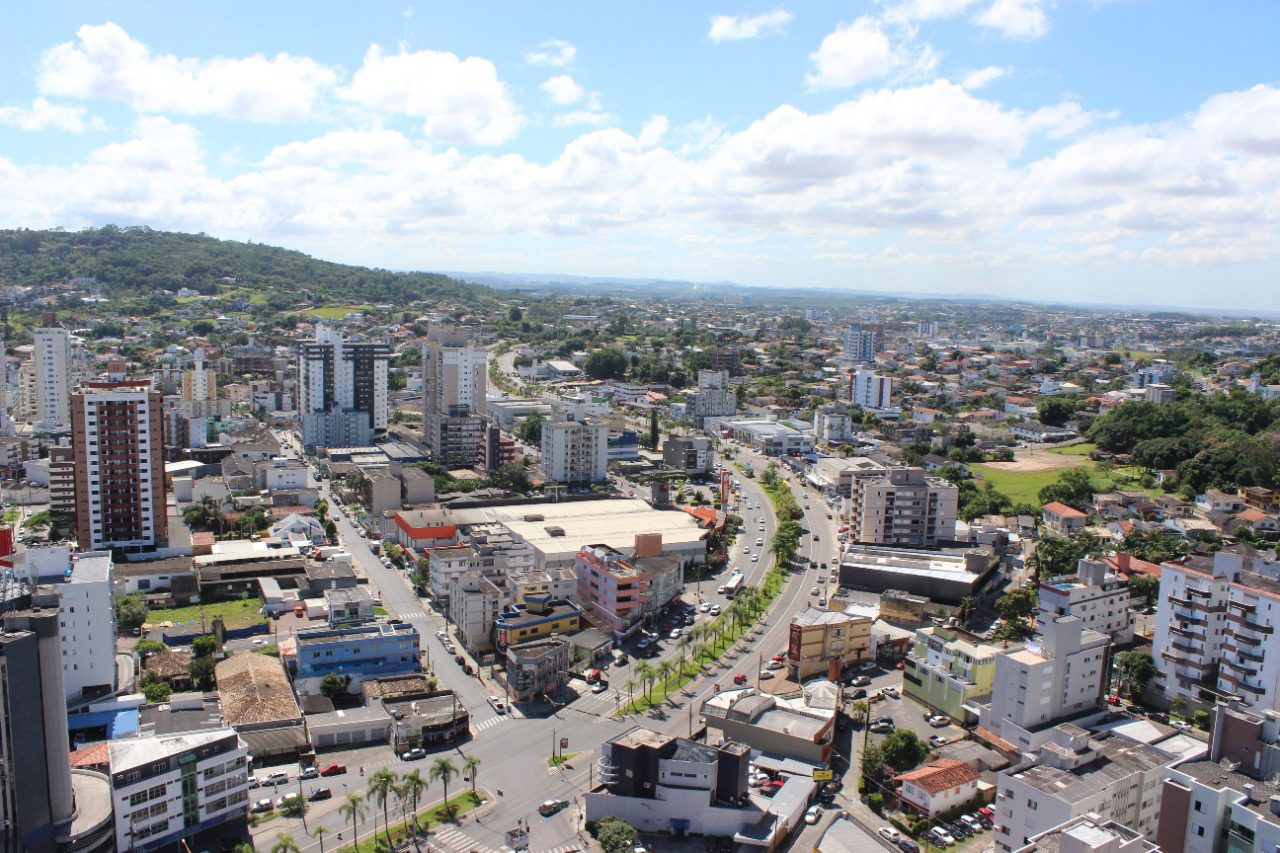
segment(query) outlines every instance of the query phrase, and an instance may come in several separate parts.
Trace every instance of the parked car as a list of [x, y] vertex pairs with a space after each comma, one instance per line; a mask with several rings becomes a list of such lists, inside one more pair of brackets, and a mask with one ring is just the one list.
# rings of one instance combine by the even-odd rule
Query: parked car
[[986, 806], [978, 808], [978, 815], [985, 817], [989, 820], [993, 820], [995, 815], [994, 810]]
[[874, 733], [892, 733], [897, 726], [891, 718], [883, 717], [877, 719], [870, 724], [870, 731]]
[[329, 777], [346, 774], [347, 770], [345, 765], [338, 763], [330, 763], [319, 771], [319, 775], [325, 777]]
[[765, 669], [772, 670], [778, 670], [784, 668], [784, 662], [775, 659], [768, 662]]
[[295, 803], [299, 802], [301, 798], [300, 794], [296, 792], [291, 792], [283, 795], [276, 800], [275, 807], [276, 811], [281, 811]]
[[871, 685], [872, 681], [870, 677], [863, 675], [855, 677], [852, 682], [855, 687], [865, 687]]
[[927, 722], [932, 727], [939, 728], [944, 727], [950, 724], [950, 718], [944, 715], [939, 714], [935, 714], [928, 717]]
[[903, 837], [897, 842], [899, 850], [903, 851], [903, 853], [918, 853], [920, 848], [918, 844], [911, 839]]
[[877, 831], [879, 835], [892, 843], [897, 844], [901, 837], [900, 831], [894, 828], [885, 826], [886, 827], [880, 827]]
[[308, 796], [308, 800], [313, 801], [318, 801], [330, 799], [333, 796], [332, 791], [329, 787], [318, 787], [311, 791]]
[[1192, 725], [1183, 720], [1173, 720], [1168, 724], [1172, 727], [1181, 731], [1187, 732], [1192, 730]]
[[263, 798], [256, 801], [251, 808], [251, 811], [255, 813], [263, 813], [272, 811], [274, 807], [272, 798]]
[[938, 748], [944, 746], [949, 742], [946, 737], [939, 735], [933, 735], [928, 738], [928, 742], [931, 747]]
[[861, 662], [857, 667], [860, 672], [869, 672], [874, 670], [877, 668], [875, 663], [869, 660]]
[[807, 824], [811, 825], [816, 824], [822, 815], [823, 811], [821, 806], [816, 804], [809, 807], [806, 812], [804, 819]]
[[488, 701], [495, 711], [497, 713], [501, 715], [506, 713], [506, 706], [503, 700], [496, 696], [489, 696]]
[[262, 781], [262, 786], [270, 786], [287, 783], [289, 778], [287, 772], [283, 771], [274, 771], [265, 776]]
[[956, 839], [948, 832], [940, 827], [934, 826], [928, 833], [930, 840], [938, 846], [943, 847], [948, 847], [956, 844]]
[[851, 698], [855, 700], [862, 699], [866, 698], [867, 694], [866, 690], [862, 688], [858, 688], [853, 690], [851, 694]]
[[980, 822], [976, 816], [964, 814], [960, 816], [959, 821], [961, 822], [971, 830], [975, 832], [979, 831], [981, 828]]
[[891, 698], [896, 699], [900, 698], [899, 690], [893, 686], [886, 686], [881, 689], [882, 694]]
[[408, 761], [419, 760], [426, 757], [426, 750], [420, 747], [416, 747], [405, 751], [401, 754], [401, 760]]
[[316, 778], [320, 775], [319, 768], [313, 765], [301, 768], [298, 778], [304, 780]]

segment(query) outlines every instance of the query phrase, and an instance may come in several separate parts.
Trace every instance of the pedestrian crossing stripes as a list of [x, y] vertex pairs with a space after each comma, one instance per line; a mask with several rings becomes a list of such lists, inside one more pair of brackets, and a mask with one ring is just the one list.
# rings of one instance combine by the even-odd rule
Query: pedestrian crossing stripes
[[487, 729], [505, 722], [511, 718], [505, 715], [501, 715], [473, 724], [473, 734], [478, 733]]
[[[495, 848], [481, 845], [476, 842], [468, 835], [460, 830], [451, 827], [431, 833], [431, 845], [434, 849], [446, 851], [450, 853], [517, 853], [514, 849], [506, 845]], [[583, 849], [580, 844], [566, 843], [555, 847], [539, 848], [539, 853], [574, 853]]]
[[402, 612], [397, 614], [398, 618], [406, 620], [425, 618], [429, 615], [425, 611], [419, 610], [415, 610], [413, 611]]

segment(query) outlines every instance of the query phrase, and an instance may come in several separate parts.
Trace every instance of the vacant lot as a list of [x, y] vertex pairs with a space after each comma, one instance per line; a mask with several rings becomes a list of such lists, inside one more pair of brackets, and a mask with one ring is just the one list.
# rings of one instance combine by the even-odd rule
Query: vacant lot
[[366, 311], [370, 306], [363, 304], [355, 305], [322, 307], [303, 310], [299, 313], [309, 316], [322, 319], [339, 320], [345, 318], [348, 314]]
[[221, 615], [227, 628], [237, 628], [266, 621], [260, 612], [262, 603], [256, 598], [241, 600], [223, 601], [170, 609], [149, 609], [146, 621], [153, 626], [165, 622], [199, 627], [203, 623], [207, 630], [212, 630], [213, 618]]

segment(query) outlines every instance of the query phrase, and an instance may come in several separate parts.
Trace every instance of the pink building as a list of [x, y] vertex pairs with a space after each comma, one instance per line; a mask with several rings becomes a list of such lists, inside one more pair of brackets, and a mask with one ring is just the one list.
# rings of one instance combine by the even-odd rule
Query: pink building
[[641, 619], [647, 591], [647, 579], [619, 552], [605, 545], [590, 545], [582, 548], [577, 554], [574, 567], [577, 578], [579, 601], [583, 608], [598, 621], [621, 636]]

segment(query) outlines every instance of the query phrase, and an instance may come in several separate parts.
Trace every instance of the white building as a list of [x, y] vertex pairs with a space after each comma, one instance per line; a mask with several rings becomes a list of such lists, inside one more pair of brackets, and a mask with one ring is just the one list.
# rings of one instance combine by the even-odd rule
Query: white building
[[586, 483], [601, 482], [607, 479], [609, 426], [603, 422], [581, 421], [563, 418], [545, 422], [542, 428], [540, 465], [542, 474], [546, 480], [558, 483]]
[[316, 326], [314, 340], [301, 343], [298, 350], [298, 409], [303, 443], [307, 448], [363, 446], [370, 444], [375, 436], [385, 433], [388, 423], [388, 366], [391, 348], [385, 343], [349, 343], [339, 331], [321, 324]]
[[183, 372], [182, 378], [181, 399], [185, 401], [212, 401], [217, 399], [217, 385], [216, 374], [213, 370], [205, 368], [203, 348], [197, 348], [194, 354], [194, 360], [193, 367]]
[[821, 407], [815, 411], [813, 428], [815, 441], [830, 443], [849, 442], [852, 438], [852, 418], [843, 408], [835, 407]]
[[248, 807], [248, 748], [232, 728], [224, 728], [176, 735], [126, 738], [108, 741], [116, 831], [116, 849], [140, 853], [165, 848], [198, 831], [246, 815]]
[[864, 330], [860, 324], [854, 324], [843, 333], [842, 341], [845, 357], [859, 363], [873, 363], [878, 346], [877, 335], [873, 330]]
[[1152, 652], [1158, 672], [1155, 686], [1171, 698], [1182, 697], [1197, 701], [1232, 698], [1253, 709], [1273, 709], [1280, 700], [1280, 651], [1274, 635], [1280, 620], [1280, 583], [1275, 579], [1277, 566], [1246, 550], [1216, 552], [1212, 558], [1193, 557], [1180, 564], [1167, 563], [1162, 566], [1159, 598]]
[[935, 547], [939, 542], [954, 541], [958, 504], [958, 487], [941, 478], [927, 476], [921, 468], [893, 468], [876, 477], [855, 480], [850, 506], [850, 533], [852, 542], [913, 547]]
[[1110, 636], [1115, 643], [1122, 644], [1132, 639], [1133, 631], [1128, 581], [1118, 575], [1107, 573], [1108, 565], [1102, 561], [1085, 558], [1079, 561], [1076, 574], [1049, 579], [1040, 584], [1039, 597], [1041, 611], [1060, 615], [1078, 616], [1085, 627]]
[[729, 385], [729, 375], [728, 371], [699, 369], [697, 390], [687, 396], [687, 417], [696, 427], [701, 427], [706, 419], [731, 417], [736, 413], [737, 401], [736, 391]]
[[1011, 744], [1023, 753], [1035, 752], [1052, 737], [1051, 723], [1093, 709], [1101, 709], [1110, 641], [1106, 635], [1085, 628], [1082, 620], [1075, 616], [1056, 616], [1042, 611], [1038, 634], [1021, 649], [999, 652], [996, 657], [989, 704], [984, 705], [979, 715], [979, 725], [982, 730]]
[[892, 389], [893, 381], [891, 377], [881, 376], [870, 370], [860, 369], [854, 373], [852, 388], [852, 402], [865, 410], [880, 411], [892, 409]]
[[114, 691], [116, 684], [116, 628], [113, 583], [113, 565], [110, 551], [78, 553], [65, 567], [66, 574], [55, 583], [64, 656], [63, 678], [67, 702], [72, 705]]
[[32, 361], [34, 381], [34, 423], [45, 429], [66, 428], [70, 422], [70, 383], [69, 374], [71, 354], [71, 336], [67, 330], [60, 328], [40, 328], [33, 331], [33, 346]]
[[1066, 853], [1159, 853], [1160, 847], [1146, 840], [1141, 833], [1114, 821], [1104, 821], [1096, 815], [1086, 815], [1069, 821], [1031, 838], [1027, 846], [1018, 849], [1015, 853], [1033, 853], [1050, 850]]

